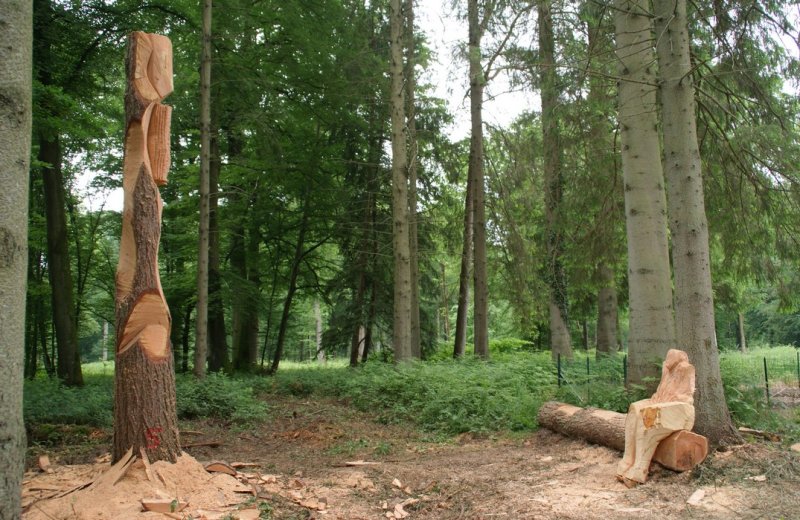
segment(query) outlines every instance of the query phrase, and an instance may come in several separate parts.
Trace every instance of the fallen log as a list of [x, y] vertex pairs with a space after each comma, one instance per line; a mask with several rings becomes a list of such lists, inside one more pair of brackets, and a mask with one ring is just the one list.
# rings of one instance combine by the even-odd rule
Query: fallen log
[[[625, 450], [625, 414], [594, 408], [582, 408], [559, 402], [551, 401], [543, 404], [538, 413], [539, 425], [567, 436], [582, 439], [588, 442], [608, 447], [620, 451]], [[686, 471], [700, 464], [708, 455], [708, 443], [705, 437], [686, 430], [679, 430], [660, 442], [653, 458], [654, 461], [669, 469], [676, 471]]]

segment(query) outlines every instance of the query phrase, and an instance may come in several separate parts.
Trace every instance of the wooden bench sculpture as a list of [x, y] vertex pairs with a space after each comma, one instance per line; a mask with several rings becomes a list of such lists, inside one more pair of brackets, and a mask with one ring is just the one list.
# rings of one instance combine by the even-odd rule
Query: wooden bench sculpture
[[694, 370], [685, 353], [678, 350], [670, 350], [662, 370], [662, 379], [656, 392], [652, 397], [632, 404], [627, 415], [611, 411], [592, 408], [581, 408], [558, 402], [547, 402], [539, 409], [538, 422], [542, 427], [570, 436], [626, 452], [618, 467], [618, 478], [630, 486], [646, 481], [651, 459], [670, 470], [683, 471], [691, 469], [702, 462], [708, 454], [708, 443], [706, 438], [690, 431], [694, 421], [694, 409], [692, 404], [694, 388]]

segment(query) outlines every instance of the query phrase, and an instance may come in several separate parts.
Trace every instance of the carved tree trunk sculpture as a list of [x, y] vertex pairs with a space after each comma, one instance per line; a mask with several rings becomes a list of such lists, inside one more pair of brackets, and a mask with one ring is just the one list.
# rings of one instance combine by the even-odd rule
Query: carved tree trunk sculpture
[[661, 380], [657, 390], [650, 399], [642, 400], [631, 404], [626, 418], [625, 431], [625, 453], [618, 467], [618, 478], [628, 486], [643, 483], [647, 480], [650, 462], [660, 442], [674, 432], [681, 430], [691, 430], [694, 424], [695, 414], [693, 403], [693, 396], [695, 389], [695, 368], [689, 363], [687, 354], [681, 350], [670, 349], [663, 364]]
[[175, 461], [180, 454], [176, 409], [175, 384], [170, 338], [171, 317], [160, 283], [157, 258], [160, 236], [162, 201], [157, 186], [166, 184], [169, 162], [169, 139], [171, 107], [159, 103], [172, 91], [172, 48], [170, 40], [165, 36], [136, 32], [130, 36], [126, 61], [127, 87], [125, 96], [126, 124], [123, 184], [124, 198], [122, 233], [116, 279], [116, 362], [113, 460], [118, 461], [131, 446], [135, 453], [145, 452], [151, 462], [158, 460]]

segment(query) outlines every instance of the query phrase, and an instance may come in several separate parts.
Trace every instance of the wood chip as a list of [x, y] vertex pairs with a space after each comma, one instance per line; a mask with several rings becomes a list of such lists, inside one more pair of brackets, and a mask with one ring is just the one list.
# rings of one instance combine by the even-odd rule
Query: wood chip
[[49, 456], [45, 454], [46, 455], [40, 455], [38, 459], [38, 463], [39, 469], [43, 472], [49, 473], [53, 473], [53, 469], [50, 462]]
[[746, 477], [745, 480], [751, 480], [757, 482], [764, 482], [768, 479], [767, 478], [765, 474], [761, 474], [763, 475], [752, 476], [750, 477]]
[[235, 512], [234, 516], [239, 520], [259, 520], [260, 516], [260, 511], [256, 509], [246, 509], [240, 510]]
[[760, 437], [773, 442], [778, 442], [782, 439], [780, 436], [774, 433], [761, 430], [759, 430], [743, 427], [739, 427], [738, 431], [742, 433]]
[[392, 486], [396, 487], [396, 488], [400, 489], [403, 487], [401, 481], [400, 483], [399, 479], [395, 478], [392, 482]]
[[705, 496], [705, 490], [701, 489], [696, 489], [698, 490], [694, 491], [687, 501], [686, 503], [693, 506], [698, 506], [701, 502]]
[[379, 465], [380, 463], [381, 462], [376, 462], [360, 460], [355, 460], [357, 461], [346, 461], [343, 466], [354, 467], [373, 465]]
[[183, 449], [199, 447], [209, 447], [216, 448], [224, 444], [220, 441], [208, 441], [204, 442], [200, 442], [181, 445]]
[[89, 488], [92, 489], [102, 484], [108, 484], [113, 487], [125, 475], [132, 464], [136, 460], [136, 456], [133, 453], [133, 446], [108, 470], [92, 482]]
[[144, 511], [147, 511], [163, 513], [173, 513], [181, 511], [188, 506], [188, 502], [180, 501], [176, 499], [152, 498], [144, 498], [140, 500]]
[[204, 466], [207, 472], [212, 473], [224, 473], [233, 476], [237, 476], [237, 471], [232, 466], [227, 463], [223, 461], [214, 461]]
[[800, 443], [796, 443], [790, 446], [790, 450], [797, 452], [800, 452]]
[[155, 479], [152, 472], [150, 463], [145, 451], [144, 448], [140, 448], [140, 454], [141, 460], [144, 466], [146, 476], [150, 482], [156, 483]]
[[237, 469], [242, 468], [255, 467], [259, 467], [260, 465], [259, 463], [247, 462], [231, 462], [230, 466]]

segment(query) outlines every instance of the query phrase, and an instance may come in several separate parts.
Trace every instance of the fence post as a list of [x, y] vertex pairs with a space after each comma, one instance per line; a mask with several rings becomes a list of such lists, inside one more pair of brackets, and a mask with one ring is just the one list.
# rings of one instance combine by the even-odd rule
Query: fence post
[[590, 375], [590, 362], [589, 357], [587, 354], [586, 361], [586, 365], [587, 381], [586, 385], [587, 389], [587, 404], [590, 399], [591, 380]]
[[765, 356], [763, 359], [763, 363], [765, 379], [766, 395], [767, 401], [767, 405], [770, 406], [770, 397], [769, 380], [768, 375], [767, 360]]
[[562, 377], [561, 354], [557, 354], [557, 375], [558, 387], [561, 387], [562, 383]]
[[622, 363], [623, 365], [623, 383], [626, 387], [627, 385], [627, 355], [625, 355], [624, 354]]

